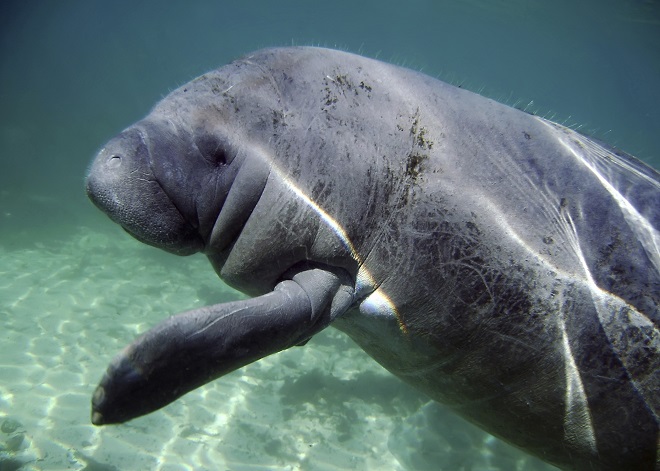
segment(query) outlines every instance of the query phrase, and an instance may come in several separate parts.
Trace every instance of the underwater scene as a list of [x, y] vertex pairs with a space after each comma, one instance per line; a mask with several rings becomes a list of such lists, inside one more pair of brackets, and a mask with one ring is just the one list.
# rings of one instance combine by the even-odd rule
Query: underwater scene
[[138, 242], [95, 208], [85, 196], [85, 176], [94, 155], [110, 138], [145, 115], [163, 96], [199, 75], [265, 46], [316, 45], [346, 50], [410, 68], [555, 121], [628, 152], [657, 169], [660, 164], [660, 1], [485, 1], [281, 1], [195, 1], [5, 1], [0, 8], [0, 346], [0, 471], [75, 470], [97, 471], [142, 470], [175, 471], [250, 470], [541, 471], [558, 469], [482, 431], [387, 372], [344, 334], [329, 327], [304, 344], [261, 359], [193, 391], [160, 410], [120, 425], [93, 426], [90, 419], [92, 394], [112, 358], [137, 337], [171, 315], [199, 307], [247, 298], [221, 282], [204, 255], [179, 257]]

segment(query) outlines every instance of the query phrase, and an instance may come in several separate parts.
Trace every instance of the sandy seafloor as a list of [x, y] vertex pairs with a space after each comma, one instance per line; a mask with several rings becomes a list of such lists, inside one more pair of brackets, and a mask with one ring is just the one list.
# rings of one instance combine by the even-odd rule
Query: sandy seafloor
[[138, 243], [108, 222], [107, 230], [82, 227], [49, 244], [16, 239], [0, 243], [0, 327], [3, 345], [0, 354], [0, 470], [159, 470], [166, 471], [195, 470], [543, 470], [555, 469], [519, 452], [450, 414], [389, 374], [337, 330], [330, 328], [315, 337], [305, 347], [297, 347], [254, 363], [189, 394], [162, 410], [119, 426], [93, 427], [90, 422], [90, 397], [111, 357], [139, 334], [170, 314], [207, 304], [235, 299], [241, 295], [222, 284], [203, 257], [178, 258]]

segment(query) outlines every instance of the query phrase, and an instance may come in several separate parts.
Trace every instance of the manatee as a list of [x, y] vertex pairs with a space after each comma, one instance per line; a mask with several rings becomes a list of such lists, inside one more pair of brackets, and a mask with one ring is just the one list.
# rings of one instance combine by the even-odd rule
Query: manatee
[[658, 469], [660, 390], [659, 322], [660, 274], [660, 174], [635, 158], [567, 128], [405, 68], [335, 50], [306, 47], [261, 50], [198, 78], [167, 95], [145, 118], [120, 133], [102, 148], [89, 169], [85, 188], [92, 202], [136, 239], [180, 256], [202, 251], [223, 281], [253, 298], [210, 306], [172, 316], [134, 341], [111, 362], [92, 398], [92, 422], [97, 425], [123, 422], [157, 410], [195, 388], [267, 355], [305, 342], [330, 324], [344, 332], [390, 372], [494, 435], [560, 468], [580, 470]]

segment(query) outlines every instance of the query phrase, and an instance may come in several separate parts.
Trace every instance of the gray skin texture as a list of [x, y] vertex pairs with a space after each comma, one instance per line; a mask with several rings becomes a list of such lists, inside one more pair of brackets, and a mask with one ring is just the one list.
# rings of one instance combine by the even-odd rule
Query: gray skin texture
[[329, 49], [300, 47], [262, 50], [202, 76], [169, 94], [146, 117], [109, 142], [92, 163], [86, 185], [91, 200], [138, 240], [179, 255], [204, 252], [224, 282], [256, 298], [199, 309], [174, 316], [136, 340], [114, 359], [93, 396], [93, 423], [117, 423], [154, 411], [196, 387], [266, 355], [302, 343], [330, 324], [345, 332], [386, 369], [489, 432], [561, 468], [583, 470], [658, 469], [660, 390], [659, 322], [660, 274], [660, 178], [657, 172], [633, 158], [563, 127], [407, 69]]

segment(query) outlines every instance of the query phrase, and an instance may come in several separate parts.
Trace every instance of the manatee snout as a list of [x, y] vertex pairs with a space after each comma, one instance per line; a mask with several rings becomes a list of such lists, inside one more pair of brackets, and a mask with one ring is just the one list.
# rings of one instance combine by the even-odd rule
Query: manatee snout
[[89, 169], [86, 181], [86, 190], [88, 195], [97, 207], [110, 215], [117, 211], [121, 196], [132, 183], [132, 175], [140, 173], [145, 174], [148, 167], [148, 151], [137, 129], [130, 129], [123, 132], [114, 138], [101, 150], [93, 161]]
[[187, 255], [203, 250], [204, 241], [165, 192], [152, 171], [148, 136], [144, 130], [134, 126], [124, 131], [110, 141], [98, 154], [90, 167], [86, 180], [86, 192], [91, 201], [114, 221], [122, 226], [127, 232], [140, 241], [179, 255]]

